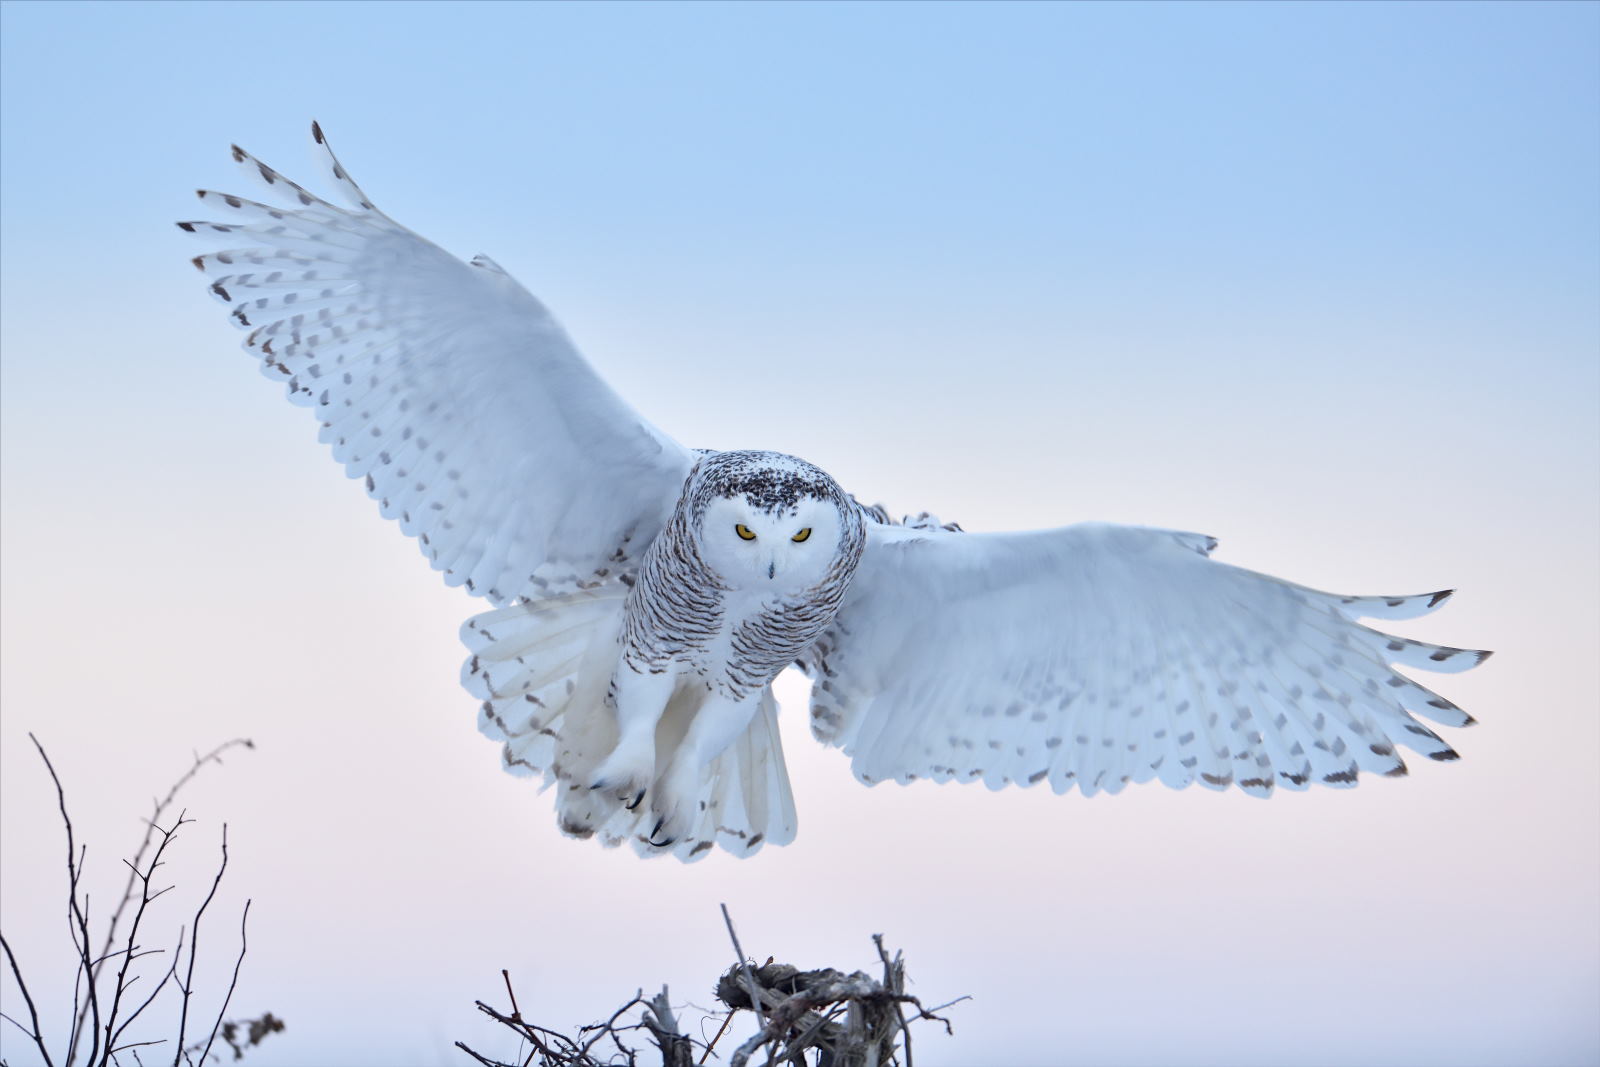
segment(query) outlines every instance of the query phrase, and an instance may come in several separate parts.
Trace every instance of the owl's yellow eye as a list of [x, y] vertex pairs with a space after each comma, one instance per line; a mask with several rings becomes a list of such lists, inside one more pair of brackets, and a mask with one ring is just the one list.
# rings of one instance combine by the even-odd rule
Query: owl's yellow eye
[[802, 529], [792, 537], [792, 540], [797, 543], [805, 542], [810, 536], [812, 531], [810, 527]]
[[743, 524], [736, 524], [735, 529], [738, 536], [742, 539], [747, 541], [756, 539], [756, 534]]

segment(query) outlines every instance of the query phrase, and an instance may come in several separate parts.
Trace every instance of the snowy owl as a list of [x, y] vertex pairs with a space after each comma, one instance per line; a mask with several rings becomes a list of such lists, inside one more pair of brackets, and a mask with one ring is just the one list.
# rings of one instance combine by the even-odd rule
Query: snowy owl
[[463, 684], [480, 702], [479, 729], [502, 745], [503, 768], [555, 787], [558, 824], [566, 834], [694, 860], [718, 845], [739, 856], [794, 839], [797, 821], [778, 733], [772, 681], [793, 664], [813, 679], [809, 723], [817, 740], [844, 749], [860, 782], [954, 781], [1114, 792], [1150, 780], [1269, 796], [1278, 787], [1355, 786], [1359, 772], [1405, 775], [1397, 744], [1438, 761], [1458, 754], [1416, 716], [1458, 728], [1474, 721], [1455, 705], [1393, 668], [1464, 671], [1489, 655], [1390, 636], [1356, 620], [1414, 618], [1449, 596], [1337, 596], [1211, 560], [1214, 539], [1190, 533], [1092, 523], [1032, 532], [968, 533], [926, 515], [900, 522], [858, 503], [825, 472], [797, 458], [766, 451], [699, 452], [682, 446], [638, 415], [598, 377], [544, 306], [487, 257], [461, 262], [376, 210], [312, 126], [317, 158], [348, 207], [328, 203], [235, 147], [232, 158], [280, 206], [202, 190], [200, 199], [236, 221], [178, 224], [233, 248], [194, 257], [265, 372], [320, 421], [320, 438], [446, 579], [495, 605], [465, 623]]

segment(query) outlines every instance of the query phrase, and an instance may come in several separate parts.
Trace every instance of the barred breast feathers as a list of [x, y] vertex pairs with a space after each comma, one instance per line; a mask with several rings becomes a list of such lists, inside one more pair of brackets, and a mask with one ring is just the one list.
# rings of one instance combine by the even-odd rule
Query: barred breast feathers
[[[838, 609], [865, 545], [864, 527], [854, 501], [822, 470], [797, 458], [774, 452], [724, 452], [704, 454], [686, 480], [680, 504], [655, 544], [649, 550], [629, 604], [624, 653], [635, 670], [663, 671], [671, 661], [704, 656], [719, 633], [730, 626], [727, 662], [705, 665], [713, 670], [706, 682], [737, 697], [766, 685], [824, 630]], [[831, 563], [818, 583], [763, 605], [743, 619], [727, 620], [730, 598], [739, 599], [736, 587], [707, 563], [701, 551], [705, 510], [717, 499], [742, 497], [752, 507], [776, 516], [792, 513], [806, 497], [828, 504], [842, 518]]]
[[680, 504], [662, 532], [648, 550], [637, 581], [628, 598], [624, 628], [624, 654], [630, 666], [642, 672], [661, 673], [672, 659], [691, 652], [704, 652], [721, 625], [727, 585], [705, 563], [699, 551], [690, 512]]

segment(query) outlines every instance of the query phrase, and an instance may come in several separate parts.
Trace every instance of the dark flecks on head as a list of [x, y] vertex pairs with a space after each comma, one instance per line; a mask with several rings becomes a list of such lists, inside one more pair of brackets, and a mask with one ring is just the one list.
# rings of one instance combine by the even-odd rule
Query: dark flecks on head
[[839, 491], [832, 479], [822, 470], [795, 458], [771, 452], [732, 452], [715, 454], [702, 461], [700, 471], [702, 499], [744, 496], [752, 508], [775, 514], [791, 511], [805, 496], [827, 501], [836, 499]]

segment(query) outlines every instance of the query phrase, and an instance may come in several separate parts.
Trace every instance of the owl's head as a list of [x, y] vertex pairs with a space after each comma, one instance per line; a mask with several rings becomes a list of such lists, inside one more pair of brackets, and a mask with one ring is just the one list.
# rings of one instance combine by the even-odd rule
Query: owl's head
[[745, 588], [785, 590], [813, 587], [828, 577], [843, 557], [853, 563], [861, 549], [861, 521], [849, 499], [825, 472], [794, 457], [768, 452], [726, 452], [705, 457], [690, 483], [700, 557], [726, 580]]

